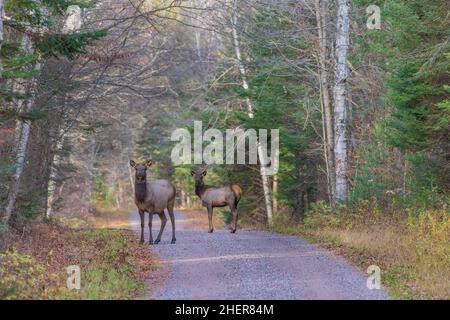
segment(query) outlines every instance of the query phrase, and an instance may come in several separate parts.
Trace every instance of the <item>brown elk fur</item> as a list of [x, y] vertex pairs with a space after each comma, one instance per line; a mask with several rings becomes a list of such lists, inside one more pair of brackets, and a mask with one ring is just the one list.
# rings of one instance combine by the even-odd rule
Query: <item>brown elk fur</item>
[[202, 201], [202, 205], [207, 208], [208, 212], [209, 228], [209, 233], [213, 232], [214, 229], [212, 221], [213, 207], [223, 207], [228, 206], [232, 212], [233, 218], [233, 224], [230, 231], [235, 234], [237, 227], [237, 219], [238, 217], [237, 206], [241, 198], [242, 190], [238, 184], [234, 184], [218, 187], [208, 186], [204, 184], [203, 179], [206, 174], [205, 170], [198, 173], [192, 171], [191, 174], [195, 180], [195, 190], [197, 195]]
[[[167, 221], [164, 211], [166, 208], [168, 211], [172, 226], [172, 243], [176, 242], [175, 233], [175, 228], [174, 207], [176, 190], [172, 184], [166, 180], [157, 180], [147, 181], [146, 171], [152, 164], [151, 160], [144, 164], [138, 164], [131, 159], [130, 164], [136, 170], [135, 183], [135, 203], [139, 211], [141, 222], [141, 243], [144, 243], [144, 228], [145, 212], [149, 212], [149, 231], [150, 237], [149, 242], [150, 244], [159, 243]], [[154, 214], [158, 214], [161, 220], [161, 227], [157, 238], [153, 243], [152, 230], [152, 219]]]

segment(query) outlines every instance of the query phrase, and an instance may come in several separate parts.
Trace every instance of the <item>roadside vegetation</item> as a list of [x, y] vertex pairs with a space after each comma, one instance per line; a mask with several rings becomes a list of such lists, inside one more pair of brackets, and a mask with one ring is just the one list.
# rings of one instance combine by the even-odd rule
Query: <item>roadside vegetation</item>
[[450, 299], [450, 217], [444, 208], [440, 209], [399, 209], [393, 208], [388, 211], [382, 210], [375, 201], [362, 201], [353, 207], [342, 208], [336, 215], [331, 214], [330, 208], [323, 203], [315, 204], [302, 222], [292, 223], [292, 219], [287, 215], [280, 214], [276, 218], [273, 226], [268, 230], [303, 237], [337, 253], [344, 256], [360, 268], [362, 272], [366, 272], [369, 265], [378, 265], [381, 269], [381, 282], [393, 299]]
[[[74, 229], [55, 223], [40, 223], [23, 226], [20, 231], [8, 233], [7, 238], [2, 240], [2, 247], [0, 251], [0, 299], [132, 299], [144, 294], [146, 290], [146, 280], [155, 266], [155, 262], [146, 247], [139, 246], [134, 233], [130, 230], [114, 229]], [[72, 265], [78, 265], [81, 270], [81, 290], [68, 290], [66, 283], [68, 276], [66, 268]]]

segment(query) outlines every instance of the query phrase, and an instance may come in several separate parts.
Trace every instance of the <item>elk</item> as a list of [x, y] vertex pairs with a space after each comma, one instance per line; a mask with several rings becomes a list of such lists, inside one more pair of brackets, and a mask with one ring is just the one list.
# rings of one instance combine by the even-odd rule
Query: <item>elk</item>
[[203, 179], [206, 175], [208, 171], [204, 170], [200, 172], [190, 171], [195, 180], [195, 190], [196, 194], [201, 200], [203, 206], [207, 208], [209, 225], [209, 233], [213, 233], [214, 229], [212, 220], [213, 208], [218, 207], [223, 207], [228, 206], [232, 212], [233, 220], [233, 224], [230, 230], [231, 233], [235, 233], [237, 228], [237, 220], [238, 216], [237, 207], [241, 197], [242, 191], [238, 184], [233, 184], [220, 187], [208, 186], [204, 184]]
[[[147, 169], [151, 167], [153, 161], [148, 161], [143, 164], [139, 164], [132, 160], [130, 160], [130, 164], [135, 170], [135, 203], [139, 212], [141, 224], [141, 234], [140, 243], [144, 243], [144, 230], [145, 212], [149, 212], [149, 223], [148, 223], [150, 239], [149, 240], [149, 244], [157, 244], [159, 243], [167, 221], [164, 211], [166, 208], [168, 211], [172, 226], [172, 238], [171, 242], [173, 245], [176, 241], [175, 234], [175, 229], [174, 206], [176, 190], [174, 186], [167, 180], [159, 180], [147, 181]], [[161, 225], [159, 233], [155, 241], [153, 243], [152, 230], [152, 220], [154, 214], [157, 214], [161, 220]]]

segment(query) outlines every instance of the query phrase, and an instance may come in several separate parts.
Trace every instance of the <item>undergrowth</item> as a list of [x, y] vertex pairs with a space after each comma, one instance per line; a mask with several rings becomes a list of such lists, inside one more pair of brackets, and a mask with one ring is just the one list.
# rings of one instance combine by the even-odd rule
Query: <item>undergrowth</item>
[[342, 208], [335, 214], [322, 202], [316, 203], [301, 222], [293, 224], [289, 215], [280, 214], [276, 216], [271, 231], [306, 237], [313, 242], [321, 244], [342, 254], [361, 268], [364, 273], [368, 266], [374, 264], [380, 266], [382, 273], [382, 283], [387, 289], [391, 297], [395, 299], [450, 299], [450, 215], [448, 210], [445, 206], [439, 209], [409, 208], [387, 208], [383, 209], [374, 201], [361, 201], [352, 207]]

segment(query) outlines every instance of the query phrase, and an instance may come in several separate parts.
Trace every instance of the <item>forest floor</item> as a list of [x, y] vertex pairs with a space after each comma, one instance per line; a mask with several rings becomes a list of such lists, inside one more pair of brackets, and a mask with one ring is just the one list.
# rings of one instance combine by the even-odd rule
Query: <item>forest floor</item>
[[[387, 299], [388, 297], [384, 290], [369, 290], [366, 285], [367, 276], [342, 259], [319, 247], [297, 237], [261, 231], [244, 230], [239, 229], [236, 234], [231, 234], [215, 223], [216, 230], [213, 234], [206, 233], [207, 217], [204, 211], [187, 211], [176, 213], [177, 235], [177, 244], [170, 244], [171, 234], [170, 222], [168, 222], [161, 243], [150, 247], [151, 252], [157, 254], [159, 261], [159, 266], [153, 277], [149, 279], [149, 288], [148, 297], [152, 299], [367, 299]], [[141, 230], [138, 213], [132, 213], [133, 228], [137, 233]], [[153, 229], [154, 235], [159, 229], [159, 220], [156, 216], [153, 221]], [[146, 242], [148, 240], [148, 227], [145, 231]]]
[[[95, 219], [96, 225], [82, 228], [72, 228], [55, 222], [49, 223], [30, 223], [23, 226], [20, 231], [13, 230], [3, 235], [0, 252], [0, 299], [133, 299], [141, 295], [146, 289], [146, 281], [154, 271], [156, 264], [150, 251], [145, 247], [140, 246], [133, 231], [122, 228], [125, 220], [121, 214], [113, 215], [100, 215]], [[68, 290], [67, 285], [67, 266], [76, 265], [80, 267], [81, 275], [81, 290]], [[127, 227], [129, 227], [128, 212], [126, 216]]]

